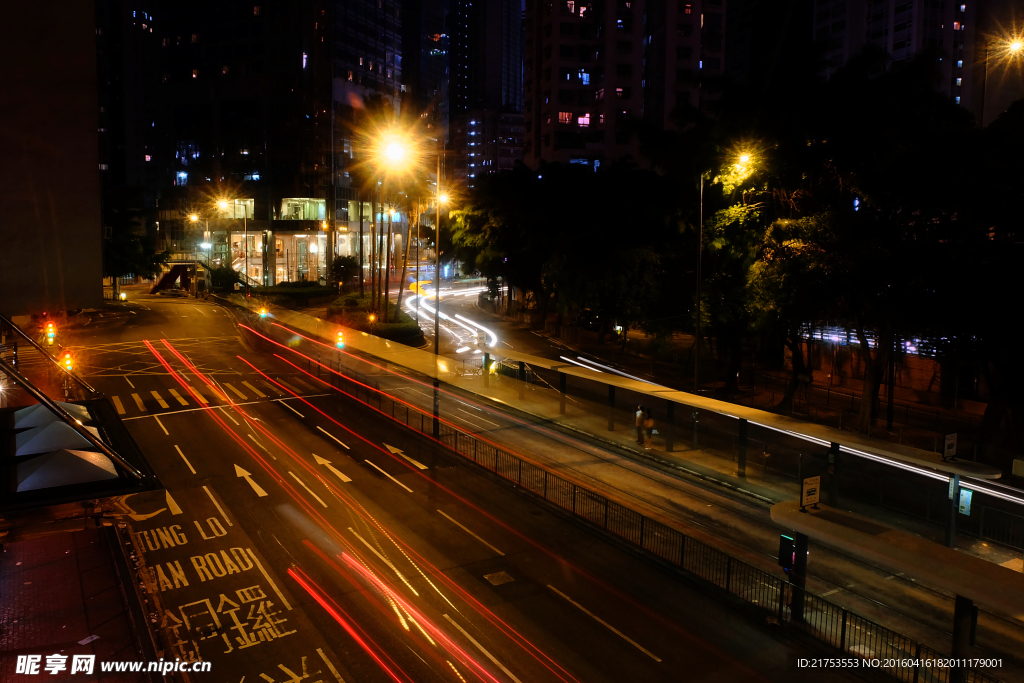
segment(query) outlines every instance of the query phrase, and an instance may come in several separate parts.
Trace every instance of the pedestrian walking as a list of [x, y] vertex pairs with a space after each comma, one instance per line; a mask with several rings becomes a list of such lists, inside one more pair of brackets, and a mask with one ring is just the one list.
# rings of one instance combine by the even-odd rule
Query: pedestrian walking
[[652, 411], [645, 409], [644, 428], [647, 433], [647, 440], [645, 446], [645, 450], [650, 450], [653, 441], [654, 425], [654, 420]]
[[644, 436], [646, 413], [646, 408], [642, 405], [638, 405], [635, 414], [635, 424], [637, 436], [636, 442], [640, 445], [644, 445]]

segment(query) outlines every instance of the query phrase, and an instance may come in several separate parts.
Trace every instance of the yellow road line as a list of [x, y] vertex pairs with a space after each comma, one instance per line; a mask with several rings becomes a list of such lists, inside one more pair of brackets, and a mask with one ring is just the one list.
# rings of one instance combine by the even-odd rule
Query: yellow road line
[[231, 384], [223, 381], [222, 385], [228, 388], [243, 400], [248, 400], [247, 396], [241, 392]]
[[266, 398], [268, 396], [262, 392], [254, 386], [247, 381], [243, 381], [242, 384], [255, 393], [258, 397], [262, 398]]
[[125, 415], [126, 412], [118, 396], [112, 396], [111, 399], [119, 415]]
[[156, 399], [160, 407], [166, 409], [170, 407], [166, 402], [156, 390], [151, 391], [152, 396]]
[[181, 405], [185, 406], [189, 405], [187, 401], [174, 389], [169, 389], [169, 392]]
[[137, 405], [140, 411], [147, 412], [147, 409], [139, 395], [136, 393], [131, 394]]

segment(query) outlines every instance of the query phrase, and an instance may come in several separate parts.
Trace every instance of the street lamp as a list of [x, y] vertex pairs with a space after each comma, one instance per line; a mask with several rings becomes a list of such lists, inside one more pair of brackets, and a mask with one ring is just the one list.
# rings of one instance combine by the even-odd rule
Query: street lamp
[[[710, 176], [711, 170], [701, 172], [700, 177], [698, 241], [698, 254], [696, 296], [696, 317], [694, 351], [694, 393], [699, 392], [699, 369], [702, 307], [701, 302], [703, 231], [703, 205], [704, 183], [705, 177]], [[737, 163], [733, 165], [742, 172], [746, 164], [750, 163], [752, 156], [747, 152], [742, 152], [737, 155]]]
[[989, 69], [989, 62], [990, 52], [994, 52], [994, 56], [997, 62], [1005, 66], [1016, 60], [1024, 58], [1024, 35], [1015, 34], [1008, 37], [1002, 36], [995, 39], [985, 39], [985, 49], [982, 93], [979, 124], [984, 128], [985, 122], [985, 108], [987, 96], [987, 81]]

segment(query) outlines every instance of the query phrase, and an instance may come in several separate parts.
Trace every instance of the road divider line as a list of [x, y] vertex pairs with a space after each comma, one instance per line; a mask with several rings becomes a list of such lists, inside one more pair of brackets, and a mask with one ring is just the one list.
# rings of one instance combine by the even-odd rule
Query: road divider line
[[251, 434], [246, 435], [260, 448], [269, 455], [275, 460], [277, 459], [269, 450], [258, 441], [254, 435], [250, 433]]
[[160, 420], [158, 416], [156, 415], [151, 416], [153, 417], [164, 432], [165, 434], [169, 436], [169, 432]]
[[494, 426], [495, 427], [500, 427], [499, 423], [495, 423], [465, 410], [460, 408], [456, 408], [456, 409], [469, 415], [473, 415], [475, 419], [479, 419], [480, 421], [485, 422]]
[[547, 587], [596, 621], [601, 624], [656, 661], [661, 662], [662, 660], [641, 646], [633, 640], [614, 627], [579, 604], [553, 586], [549, 584]]
[[482, 653], [499, 668], [511, 679], [517, 683], [522, 682], [515, 676], [473, 637], [447, 614], [443, 614], [444, 618], [448, 621], [464, 636]]
[[299, 417], [304, 419], [304, 415], [286, 403], [284, 399], [276, 399], [279, 403], [293, 412], [299, 416]]
[[194, 475], [196, 472], [191, 464], [183, 453], [178, 445], [174, 446], [177, 451], [179, 455], [189, 468]]
[[233, 525], [221, 506], [215, 498], [209, 489], [205, 484], [203, 488], [206, 493], [218, 510], [224, 520], [228, 526], [233, 526]]
[[369, 465], [377, 470], [385, 476], [390, 479], [397, 484], [407, 491], [411, 493], [414, 491], [400, 482], [391, 475], [386, 472], [375, 464], [368, 460], [363, 460]]
[[476, 534], [441, 510], [437, 510], [440, 514], [474, 538], [496, 553], [500, 556], [504, 556], [505, 554]]
[[262, 392], [254, 386], [247, 381], [242, 381], [242, 384], [255, 393], [258, 397], [262, 398], [266, 398], [268, 396]]
[[285, 597], [280, 589], [270, 576], [256, 557], [252, 549], [248, 548], [248, 552], [252, 560], [283, 603], [287, 610], [292, 610], [292, 607]]
[[148, 412], [140, 396], [136, 392], [131, 394], [139, 410], [143, 412]]
[[288, 471], [289, 475], [312, 495], [324, 508], [328, 507], [326, 503], [301, 480], [294, 472]]
[[351, 450], [350, 448], [336, 437], [331, 434], [318, 425], [317, 429], [325, 434], [346, 449]]
[[245, 401], [249, 400], [247, 396], [241, 392], [231, 384], [226, 382], [222, 382], [223, 386], [228, 388], [238, 396], [241, 400]]
[[154, 389], [151, 393], [153, 397], [157, 400], [159, 406], [164, 409], [168, 409], [169, 406], [159, 393]]
[[111, 396], [111, 399], [114, 405], [116, 410], [119, 415], [125, 415], [126, 412], [119, 397], [117, 396]]
[[176, 391], [178, 390], [171, 388], [173, 389], [169, 389], [169, 393], [183, 406], [189, 406], [188, 402]]
[[124, 377], [125, 378], [127, 383], [129, 384], [132, 389], [135, 389], [135, 386], [128, 378], [126, 374]]

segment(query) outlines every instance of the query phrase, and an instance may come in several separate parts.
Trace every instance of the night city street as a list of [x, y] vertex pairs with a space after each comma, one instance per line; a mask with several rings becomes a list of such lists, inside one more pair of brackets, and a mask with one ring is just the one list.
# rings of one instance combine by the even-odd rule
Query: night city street
[[1024, 159], [1024, 10], [1011, 0], [551, 0], [295, 0], [291, 2], [64, 0], [44, 6], [10, 5], [0, 61], [0, 190], [6, 205], [0, 227], [0, 683], [60, 680], [124, 683], [452, 683], [789, 682], [1024, 683], [1024, 357], [1019, 353]]

